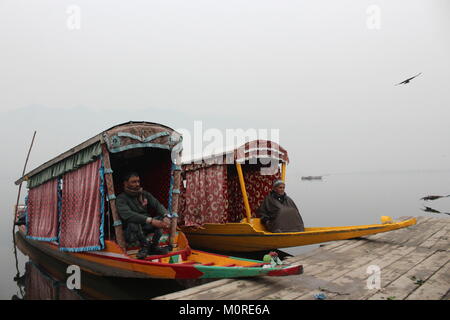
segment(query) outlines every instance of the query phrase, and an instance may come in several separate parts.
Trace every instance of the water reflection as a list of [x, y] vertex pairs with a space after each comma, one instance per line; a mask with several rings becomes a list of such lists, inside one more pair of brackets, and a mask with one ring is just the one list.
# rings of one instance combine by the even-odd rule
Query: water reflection
[[178, 291], [203, 283], [205, 281], [186, 281], [159, 279], [133, 279], [117, 278], [98, 276], [85, 272], [81, 271], [81, 290], [71, 290], [67, 288], [66, 282], [70, 274], [66, 273], [68, 265], [45, 254], [32, 247], [19, 237], [16, 237], [17, 248], [30, 259], [25, 265], [25, 273], [22, 275], [17, 275], [14, 279], [19, 289], [19, 293], [12, 296], [13, 300], [21, 299], [28, 300], [62, 300], [99, 299], [103, 300], [110, 299], [128, 299], [137, 300], [150, 299], [154, 297]]
[[65, 282], [53, 277], [46, 269], [30, 260], [25, 265], [25, 274], [15, 279], [22, 295], [22, 298], [15, 295], [11, 298], [14, 300], [80, 300], [85, 298], [76, 290], [70, 290], [66, 287]]
[[443, 214], [450, 215], [450, 213], [446, 212], [442, 212], [440, 211], [427, 206], [424, 206], [424, 208], [420, 209], [426, 212], [441, 214]]

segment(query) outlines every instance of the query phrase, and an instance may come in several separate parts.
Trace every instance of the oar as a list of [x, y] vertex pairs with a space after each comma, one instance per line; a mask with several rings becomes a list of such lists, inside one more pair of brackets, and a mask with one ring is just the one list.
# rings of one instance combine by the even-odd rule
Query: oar
[[[14, 212], [14, 217], [12, 233], [13, 238], [14, 250], [14, 254], [16, 258], [16, 267], [17, 273], [16, 277], [20, 276], [20, 273], [18, 269], [18, 265], [17, 254], [15, 236], [15, 228], [18, 210], [19, 200], [20, 202], [20, 195], [21, 193], [22, 181], [19, 185], [17, 200]], [[34, 131], [34, 132], [30, 146], [28, 152], [23, 169], [22, 176], [23, 178], [24, 176], [26, 171], [26, 167], [29, 159], [30, 154], [34, 141], [36, 133], [36, 131]]]

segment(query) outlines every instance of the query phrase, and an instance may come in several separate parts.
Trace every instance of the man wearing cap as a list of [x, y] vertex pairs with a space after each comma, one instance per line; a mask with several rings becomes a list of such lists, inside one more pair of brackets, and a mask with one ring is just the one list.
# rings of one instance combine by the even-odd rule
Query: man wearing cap
[[285, 192], [285, 183], [281, 180], [276, 180], [273, 184], [273, 188], [270, 193], [266, 197], [259, 208], [256, 211], [262, 222], [270, 232], [276, 233], [287, 232], [300, 232], [304, 231], [304, 224], [298, 209], [294, 202]]

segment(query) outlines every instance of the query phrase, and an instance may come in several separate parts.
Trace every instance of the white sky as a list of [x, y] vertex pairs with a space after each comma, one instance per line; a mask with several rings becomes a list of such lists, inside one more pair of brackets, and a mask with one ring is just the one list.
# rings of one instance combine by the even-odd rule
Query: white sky
[[[291, 162], [288, 173], [299, 176], [343, 172], [402, 170], [450, 169], [450, 2], [442, 0], [353, 1], [349, 0], [281, 1], [270, 0], [110, 1], [41, 1], [1, 0], [0, 8], [0, 132], [3, 139], [0, 172], [3, 191], [10, 199], [16, 191], [13, 181], [19, 177], [33, 131], [37, 129], [37, 140], [30, 159], [29, 170], [113, 125], [131, 120], [144, 120], [192, 130], [195, 120], [202, 120], [204, 129], [280, 129], [280, 143], [289, 151]], [[71, 14], [65, 12], [72, 4], [80, 9], [80, 30], [71, 30], [66, 26]], [[367, 9], [372, 5], [380, 7], [380, 29], [369, 29]], [[393, 85], [420, 72], [424, 73], [405, 87]]]

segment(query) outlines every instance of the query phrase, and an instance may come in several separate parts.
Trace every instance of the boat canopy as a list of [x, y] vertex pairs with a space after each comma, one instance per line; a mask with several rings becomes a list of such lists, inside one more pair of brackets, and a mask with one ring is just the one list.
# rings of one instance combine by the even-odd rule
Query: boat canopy
[[284, 178], [285, 165], [289, 162], [287, 151], [278, 144], [272, 141], [262, 140], [253, 140], [233, 149], [201, 157], [184, 160], [182, 164], [182, 174], [183, 178], [182, 191], [182, 196], [180, 200], [180, 209], [181, 213], [180, 224], [188, 226], [202, 225], [208, 223], [218, 223], [237, 222], [246, 217], [250, 219], [255, 216], [255, 212], [267, 194], [271, 191], [274, 180]]
[[[130, 171], [138, 172], [141, 177], [142, 186], [156, 197], [174, 215], [178, 209], [178, 202], [181, 165], [182, 138], [180, 134], [167, 126], [148, 122], [128, 122], [108, 129], [31, 171], [15, 183], [27, 181], [29, 190], [27, 200], [27, 237], [36, 240], [58, 242], [60, 250], [73, 252], [99, 250], [104, 249], [104, 238], [115, 239], [122, 247], [126, 247], [124, 240], [120, 217], [115, 206], [116, 193], [121, 191], [123, 174]], [[109, 229], [114, 227], [114, 233]]]
[[182, 138], [180, 134], [168, 127], [160, 124], [147, 122], [131, 122], [118, 125], [104, 131], [39, 166], [26, 174], [14, 183], [17, 185], [27, 180], [27, 187], [32, 188], [66, 173], [75, 170], [84, 165], [94, 161], [102, 154], [101, 144], [106, 143], [109, 152], [115, 153], [136, 148], [147, 148], [145, 147], [158, 148], [179, 152], [182, 150]]
[[204, 167], [215, 164], [230, 164], [234, 166], [235, 162], [242, 163], [253, 160], [253, 163], [257, 163], [256, 159], [260, 159], [264, 162], [262, 159], [271, 160], [276, 160], [280, 162], [288, 163], [289, 160], [287, 151], [277, 143], [269, 140], [254, 140], [239, 146], [234, 146], [228, 147], [223, 150], [208, 154], [190, 157], [189, 155], [184, 155], [182, 163], [185, 170], [195, 170], [201, 167]]

